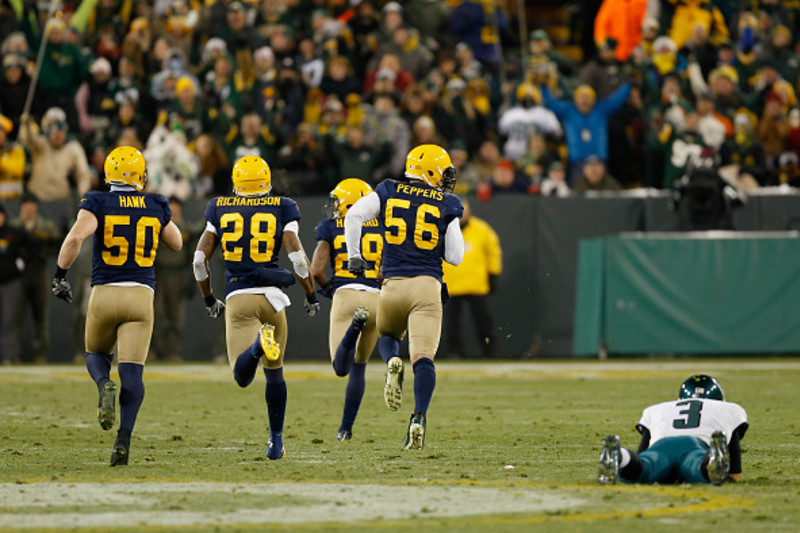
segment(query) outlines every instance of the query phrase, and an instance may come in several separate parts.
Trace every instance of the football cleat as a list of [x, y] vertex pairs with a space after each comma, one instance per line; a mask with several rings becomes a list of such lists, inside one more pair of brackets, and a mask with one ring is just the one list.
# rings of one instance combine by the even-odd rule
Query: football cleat
[[418, 412], [411, 415], [404, 445], [404, 449], [422, 449], [424, 445], [426, 425], [426, 414]]
[[110, 460], [110, 466], [116, 466], [127, 465], [129, 459], [130, 433], [126, 430], [120, 429], [114, 444]]
[[402, 389], [404, 376], [404, 366], [403, 362], [399, 357], [395, 356], [388, 361], [387, 368], [386, 380], [384, 388], [384, 398], [386, 405], [390, 410], [395, 411], [401, 407], [402, 403], [403, 393]]
[[620, 440], [618, 435], [609, 435], [604, 438], [600, 459], [598, 465], [598, 481], [600, 485], [612, 484], [616, 484], [619, 474], [621, 452], [620, 451]]
[[337, 441], [351, 440], [352, 438], [352, 432], [348, 430], [344, 429], [338, 431], [336, 438]]
[[266, 456], [268, 460], [279, 460], [285, 456], [285, 449], [283, 445], [282, 438], [282, 434], [272, 434], [268, 442], [268, 446]]
[[715, 431], [712, 435], [708, 458], [707, 470], [709, 481], [714, 485], [721, 485], [727, 480], [730, 469], [730, 458], [726, 435], [721, 431]]
[[112, 380], [107, 380], [99, 390], [99, 394], [97, 414], [98, 422], [103, 430], [108, 430], [113, 427], [115, 420], [115, 407], [116, 385]]
[[259, 343], [266, 358], [270, 361], [277, 361], [280, 356], [280, 346], [274, 337], [274, 326], [270, 324], [263, 324], [260, 329], [259, 334]]
[[352, 322], [353, 327], [358, 330], [362, 330], [367, 321], [369, 317], [369, 311], [367, 307], [359, 306], [354, 312]]

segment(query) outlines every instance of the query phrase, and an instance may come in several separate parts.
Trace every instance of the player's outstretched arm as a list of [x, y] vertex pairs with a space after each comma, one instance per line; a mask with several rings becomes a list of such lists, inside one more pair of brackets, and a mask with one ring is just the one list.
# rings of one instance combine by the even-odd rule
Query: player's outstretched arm
[[203, 297], [205, 306], [208, 313], [211, 318], [216, 318], [224, 312], [225, 304], [214, 296], [212, 291], [210, 277], [210, 270], [208, 264], [208, 259], [213, 253], [217, 245], [218, 240], [216, 235], [209, 231], [205, 231], [199, 239], [193, 259], [193, 270], [196, 281]]
[[310, 270], [309, 261], [297, 233], [293, 231], [283, 231], [282, 243], [293, 266], [295, 277], [303, 289], [305, 293], [304, 307], [308, 315], [313, 318], [319, 310], [320, 306], [314, 290], [314, 282]]
[[87, 237], [95, 232], [98, 226], [98, 221], [95, 215], [89, 211], [82, 209], [78, 212], [77, 220], [68, 233], [63, 242], [57, 260], [56, 270], [51, 284], [51, 288], [55, 296], [71, 304], [73, 298], [70, 284], [66, 279], [67, 270], [71, 267], [80, 252], [82, 243]]
[[162, 231], [161, 238], [162, 240], [170, 250], [179, 251], [183, 248], [183, 240], [179, 227], [171, 220]]
[[380, 199], [377, 193], [373, 192], [359, 199], [347, 212], [345, 219], [345, 237], [348, 259], [361, 259], [361, 228], [364, 223], [377, 217], [380, 213]]
[[318, 241], [311, 260], [311, 273], [317, 285], [323, 289], [326, 285], [328, 280], [326, 279], [325, 270], [330, 258], [330, 244], [324, 240]]

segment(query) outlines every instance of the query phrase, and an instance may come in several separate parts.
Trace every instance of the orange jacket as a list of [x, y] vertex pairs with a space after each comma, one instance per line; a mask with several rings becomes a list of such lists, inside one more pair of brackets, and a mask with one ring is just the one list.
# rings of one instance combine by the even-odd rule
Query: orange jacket
[[646, 13], [647, 0], [604, 0], [595, 19], [594, 32], [594, 39], [598, 44], [604, 42], [609, 36], [617, 41], [616, 58], [622, 62], [626, 60], [642, 39], [642, 23]]

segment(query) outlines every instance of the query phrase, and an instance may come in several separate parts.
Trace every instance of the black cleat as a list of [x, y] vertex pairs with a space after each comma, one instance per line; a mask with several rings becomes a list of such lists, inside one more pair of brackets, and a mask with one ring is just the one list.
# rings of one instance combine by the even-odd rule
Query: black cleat
[[418, 412], [411, 415], [404, 445], [404, 449], [422, 449], [424, 445], [426, 426], [426, 414]]
[[130, 437], [130, 433], [125, 430], [120, 429], [116, 438], [112, 452], [110, 462], [110, 466], [119, 466], [128, 464], [129, 457]]
[[714, 485], [721, 485], [727, 480], [730, 469], [730, 458], [726, 435], [721, 431], [715, 431], [711, 437], [711, 444], [709, 448], [707, 470], [709, 481]]
[[115, 407], [116, 385], [113, 381], [107, 380], [99, 390], [99, 394], [97, 414], [98, 422], [103, 430], [108, 430], [113, 427], [115, 420]]
[[344, 429], [338, 431], [336, 438], [337, 441], [351, 440], [352, 438], [352, 432], [348, 430]]
[[607, 435], [603, 441], [600, 459], [598, 465], [598, 483], [603, 485], [608, 484], [616, 484], [619, 475], [621, 451], [619, 435]]

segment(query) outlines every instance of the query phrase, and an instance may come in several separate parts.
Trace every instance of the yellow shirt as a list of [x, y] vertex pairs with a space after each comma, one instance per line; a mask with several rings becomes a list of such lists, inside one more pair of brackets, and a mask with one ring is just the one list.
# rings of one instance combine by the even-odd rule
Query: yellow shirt
[[0, 148], [0, 199], [5, 200], [17, 199], [22, 195], [23, 189], [23, 177], [25, 168], [26, 160], [24, 149], [19, 145], [12, 144], [5, 148]]
[[489, 275], [499, 275], [502, 270], [502, 252], [498, 236], [488, 223], [472, 215], [462, 229], [465, 245], [465, 252], [464, 257], [460, 265], [456, 266], [443, 262], [443, 280], [447, 283], [449, 294], [453, 296], [476, 295], [485, 295], [489, 293]]

